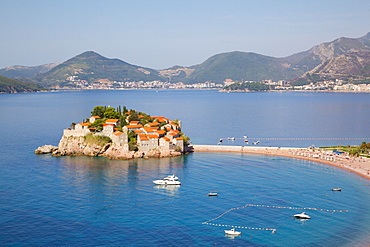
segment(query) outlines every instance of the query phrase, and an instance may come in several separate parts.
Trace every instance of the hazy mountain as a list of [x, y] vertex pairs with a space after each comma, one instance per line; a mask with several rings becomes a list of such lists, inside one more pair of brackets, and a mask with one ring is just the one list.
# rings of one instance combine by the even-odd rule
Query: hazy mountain
[[45, 89], [38, 85], [33, 83], [23, 82], [9, 78], [2, 76], [0, 76], [0, 93], [20, 93], [35, 92], [40, 91]]
[[101, 80], [120, 81], [138, 81], [142, 80], [145, 81], [158, 80], [163, 79], [159, 76], [159, 72], [155, 70], [138, 66], [132, 65], [118, 59], [109, 59], [98, 54], [98, 53], [91, 51], [87, 51], [62, 63], [45, 73], [39, 74], [32, 78], [33, 81], [45, 86], [66, 85], [72, 80], [84, 80], [88, 82], [93, 82]]
[[7, 67], [0, 69], [0, 75], [10, 78], [23, 77], [32, 77], [39, 73], [44, 73], [48, 71], [58, 65], [58, 63], [49, 63], [51, 64], [47, 64], [38, 66], [21, 66], [19, 65]]
[[258, 81], [266, 79], [280, 80], [283, 79], [289, 79], [289, 74], [287, 69], [281, 64], [277, 58], [262, 55], [254, 53], [238, 52], [232, 52], [219, 54], [211, 57], [204, 62], [191, 68], [195, 70], [190, 75], [185, 78], [192, 83], [198, 83], [208, 81], [217, 83], [221, 83], [226, 79], [231, 79], [235, 81], [249, 80]]
[[209, 81], [219, 83], [228, 78], [238, 81], [245, 80], [253, 80], [257, 81], [270, 79], [275, 80], [289, 80], [298, 77], [329, 59], [351, 52], [362, 51], [370, 51], [370, 32], [361, 38], [354, 39], [348, 38], [339, 38], [331, 42], [323, 43], [314, 47], [309, 50], [286, 57], [280, 58], [275, 58], [254, 53], [238, 52], [231, 52], [219, 54], [213, 56], [202, 63], [188, 68], [176, 66], [170, 69], [161, 70], [160, 74], [171, 78], [171, 81], [183, 81], [189, 83], [193, 83]]
[[310, 50], [298, 53], [281, 59], [281, 61], [286, 61], [286, 66], [302, 74], [314, 68], [319, 65], [323, 62], [327, 60], [350, 52], [363, 51], [370, 51], [370, 31], [368, 34], [360, 38], [354, 38], [356, 39], [342, 37], [330, 42], [323, 43], [313, 47]]
[[[236, 51], [218, 54], [211, 57], [200, 64], [188, 67], [174, 66], [168, 69], [159, 70], [159, 71], [130, 64], [118, 59], [110, 59], [91, 51], [85, 52], [62, 63], [45, 72], [39, 71], [37, 75], [28, 80], [38, 83], [45, 86], [57, 86], [73, 85], [77, 81], [86, 82], [109, 81], [150, 81], [155, 80], [190, 83], [195, 83], [208, 81], [217, 83], [221, 83], [226, 79], [231, 79], [236, 81], [247, 80], [261, 81], [270, 79], [275, 80], [289, 80], [297, 78], [328, 60], [350, 53], [370, 51], [370, 32], [364, 36], [359, 38], [338, 38], [333, 41], [320, 44], [308, 50], [287, 57], [277, 58], [253, 53]], [[31, 77], [26, 74], [27, 68], [21, 65], [22, 69], [9, 69], [10, 67], [0, 70], [0, 74], [6, 71], [13, 77]]]
[[305, 73], [300, 79], [305, 79], [309, 82], [314, 82], [319, 80], [342, 79], [347, 80], [347, 79], [364, 81], [366, 80], [370, 82], [370, 52], [361, 51], [357, 51], [344, 54], [337, 57], [332, 58], [325, 61], [318, 66], [311, 70]]

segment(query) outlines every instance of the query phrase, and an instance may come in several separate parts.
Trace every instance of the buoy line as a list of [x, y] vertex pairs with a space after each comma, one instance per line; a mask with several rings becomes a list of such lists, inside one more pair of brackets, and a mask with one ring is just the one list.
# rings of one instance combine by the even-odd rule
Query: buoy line
[[226, 227], [239, 228], [244, 229], [261, 230], [265, 230], [272, 231], [273, 234], [276, 230], [277, 229], [269, 228], [264, 228], [252, 227], [240, 226], [226, 225], [222, 224], [218, 224], [203, 222], [205, 223], [201, 223], [204, 224], [218, 226]]
[[363, 138], [326, 138], [288, 138], [272, 138], [260, 137], [262, 138], [254, 137], [249, 137], [247, 138], [220, 138], [220, 140], [234, 140], [238, 139], [245, 140], [251, 139], [270, 140], [365, 140], [370, 139], [370, 138], [367, 137]]
[[217, 217], [202, 223], [203, 224], [218, 226], [228, 227], [239, 228], [249, 229], [258, 230], [271, 230], [273, 234], [277, 230], [272, 228], [255, 227], [237, 226], [221, 224], [209, 223], [216, 220], [222, 217], [231, 211], [241, 209], [248, 207], [265, 207], [270, 208], [287, 209], [291, 209], [308, 210], [312, 210], [330, 212], [348, 212], [348, 210], [336, 210], [322, 209], [307, 207], [293, 207], [279, 206], [263, 205], [247, 204], [241, 207], [232, 208], [226, 211]]

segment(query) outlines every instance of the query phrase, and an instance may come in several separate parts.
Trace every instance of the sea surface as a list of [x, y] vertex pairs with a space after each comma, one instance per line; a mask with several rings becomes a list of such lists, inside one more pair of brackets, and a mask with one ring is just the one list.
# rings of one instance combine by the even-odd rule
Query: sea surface
[[[102, 90], [98, 91], [66, 91], [30, 94], [14, 94], [0, 95], [0, 140], [2, 144], [0, 151], [0, 246], [263, 246], [368, 246], [370, 242], [370, 181], [345, 170], [310, 161], [271, 156], [231, 153], [195, 153], [175, 158], [122, 160], [110, 160], [103, 157], [53, 157], [49, 155], [36, 155], [32, 152], [39, 146], [47, 144], [57, 145], [63, 130], [73, 122], [80, 122], [90, 116], [89, 112], [97, 105], [124, 106], [156, 116], [163, 116], [181, 120], [183, 129], [194, 144], [217, 144], [221, 138], [236, 137], [235, 141], [223, 139], [221, 145], [249, 145], [259, 139], [261, 146], [306, 147], [310, 146], [355, 145], [365, 141], [370, 142], [370, 93], [311, 93], [307, 92], [221, 93], [211, 90]], [[156, 186], [151, 181], [175, 173], [182, 182], [181, 186]], [[224, 230], [236, 227], [243, 234], [233, 238], [225, 235]], [[292, 215], [303, 212], [311, 216], [310, 220], [302, 221], [294, 219]], [[218, 197], [207, 197], [209, 191], [218, 191]], [[330, 191], [334, 187], [342, 187], [342, 192]], [[244, 143], [243, 136], [248, 136], [249, 144]]]

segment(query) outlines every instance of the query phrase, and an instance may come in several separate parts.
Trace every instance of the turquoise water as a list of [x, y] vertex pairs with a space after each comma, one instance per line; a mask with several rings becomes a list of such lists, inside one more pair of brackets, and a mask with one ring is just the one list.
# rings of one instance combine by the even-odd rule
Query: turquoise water
[[[197, 144], [215, 144], [220, 137], [251, 135], [267, 137], [370, 137], [366, 127], [370, 122], [369, 94], [285, 93], [221, 94], [214, 91], [77, 91], [39, 94], [0, 95], [1, 130], [0, 141], [4, 144], [0, 152], [0, 244], [4, 246], [50, 246], [54, 245], [75, 246], [208, 246], [217, 244], [223, 246], [365, 246], [369, 244], [370, 216], [370, 181], [341, 169], [308, 161], [270, 156], [222, 153], [197, 153], [175, 158], [121, 161], [86, 157], [52, 157], [48, 155], [34, 155], [33, 150], [42, 144], [58, 144], [63, 129], [71, 123], [81, 121], [95, 105], [122, 105], [156, 115], [183, 120], [184, 131]], [[224, 235], [223, 230], [230, 228], [201, 224], [217, 217], [232, 208], [241, 207], [247, 204], [277, 206], [284, 208], [260, 207], [247, 207], [232, 211], [211, 222], [217, 224], [259, 228], [275, 228], [276, 232], [261, 230], [241, 229], [242, 235], [233, 239]], [[175, 173], [183, 184], [179, 187], [157, 187], [151, 181]], [[280, 141], [270, 141], [271, 145], [304, 146], [309, 141]], [[292, 215], [304, 211], [312, 217], [309, 221], [295, 220]], [[288, 209], [290, 207], [305, 207], [332, 210], [349, 210], [345, 212]], [[315, 145], [330, 144], [331, 140], [315, 140]], [[207, 197], [208, 191], [218, 191], [219, 197]], [[342, 187], [342, 192], [332, 192], [331, 187]]]

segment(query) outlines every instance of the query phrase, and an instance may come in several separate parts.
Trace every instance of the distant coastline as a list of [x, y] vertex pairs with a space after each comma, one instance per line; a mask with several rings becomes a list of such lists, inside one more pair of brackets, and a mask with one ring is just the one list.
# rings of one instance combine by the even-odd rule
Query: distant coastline
[[329, 93], [370, 93], [370, 90], [357, 91], [355, 90], [294, 90], [290, 89], [284, 90], [273, 90], [259, 91], [255, 91], [237, 90], [226, 90], [222, 89], [218, 91], [224, 93], [246, 93], [265, 92], [304, 92], [321, 93], [319, 92], [325, 93], [331, 92]]
[[345, 154], [332, 156], [319, 149], [296, 148], [282, 147], [266, 147], [258, 146], [260, 147], [242, 146], [232, 146], [210, 145], [193, 145], [193, 152], [232, 152], [245, 153], [265, 155], [280, 156], [298, 159], [303, 159], [311, 161], [317, 162], [344, 169], [354, 173], [362, 177], [370, 180], [370, 159], [361, 157], [360, 158], [350, 157]]
[[4, 94], [25, 93], [47, 93], [52, 92], [75, 91], [80, 91], [103, 90], [125, 91], [142, 90], [149, 90], [147, 91], [153, 90], [157, 91], [178, 90], [186, 90], [190, 91], [201, 90], [217, 90], [221, 93], [246, 93], [269, 92], [281, 92], [279, 93], [288, 92], [299, 92], [322, 93], [370, 93], [370, 90], [363, 91], [347, 90], [276, 90], [256, 91], [234, 90], [227, 90], [216, 88], [143, 88], [137, 87], [139, 88], [89, 88], [91, 89], [83, 88], [73, 88], [47, 89], [38, 91], [30, 92], [15, 92], [11, 93], [7, 92], [0, 92], [0, 94]]

